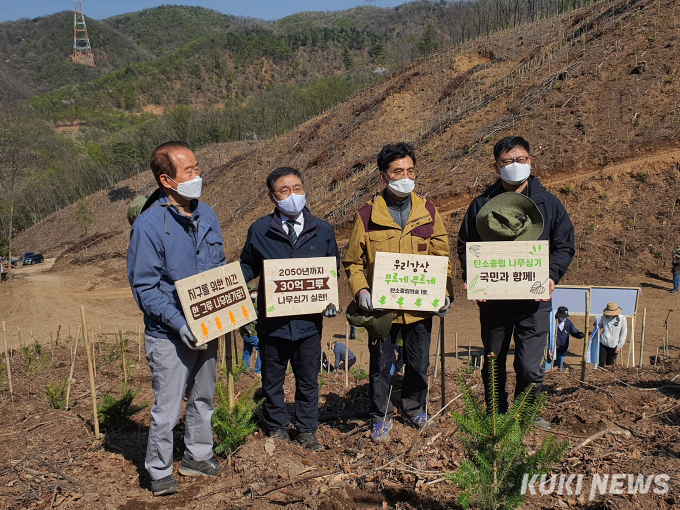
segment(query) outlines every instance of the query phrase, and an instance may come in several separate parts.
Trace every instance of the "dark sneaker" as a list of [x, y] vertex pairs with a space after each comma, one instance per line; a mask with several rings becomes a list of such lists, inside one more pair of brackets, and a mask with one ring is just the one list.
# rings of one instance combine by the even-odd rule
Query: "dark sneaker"
[[219, 463], [214, 457], [205, 461], [197, 461], [184, 456], [181, 462], [179, 470], [179, 473], [184, 476], [205, 476], [218, 477], [222, 469]]
[[550, 430], [550, 425], [548, 421], [540, 417], [537, 417], [534, 421], [534, 425], [538, 428], [545, 430]]
[[151, 491], [153, 495], [157, 497], [175, 494], [179, 492], [179, 487], [177, 482], [171, 474], [165, 477], [158, 480], [151, 480]]
[[430, 420], [431, 416], [424, 412], [422, 412], [414, 416], [409, 416], [411, 423], [417, 428], [422, 430], [422, 429], [434, 427], [435, 425], [434, 421]]
[[349, 338], [351, 340], [355, 340], [356, 338], [356, 336], [354, 335], [350, 335]]
[[670, 293], [674, 293], [678, 292], [678, 289], [674, 289], [670, 291]]
[[284, 441], [288, 439], [288, 430], [286, 429], [279, 429], [275, 430], [270, 430], [269, 433], [269, 437], [273, 438], [274, 439]]
[[299, 432], [294, 441], [308, 450], [315, 452], [323, 450], [324, 446], [319, 443], [317, 439], [316, 434], [308, 432]]
[[387, 420], [384, 422], [373, 423], [371, 435], [371, 440], [375, 442], [386, 442], [390, 440], [389, 432], [392, 427], [392, 420]]

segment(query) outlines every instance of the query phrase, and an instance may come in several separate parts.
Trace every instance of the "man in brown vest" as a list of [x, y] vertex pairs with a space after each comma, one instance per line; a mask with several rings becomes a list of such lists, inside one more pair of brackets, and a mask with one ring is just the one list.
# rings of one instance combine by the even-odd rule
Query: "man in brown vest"
[[[387, 187], [357, 212], [347, 252], [343, 260], [352, 294], [361, 308], [368, 311], [373, 309], [370, 287], [376, 251], [387, 252], [444, 256], [449, 257], [449, 241], [443, 222], [434, 205], [414, 192], [415, 168], [416, 158], [414, 149], [405, 143], [384, 146], [377, 159], [381, 180]], [[371, 404], [370, 412], [373, 423], [371, 438], [375, 441], [388, 441], [394, 407], [388, 404], [390, 389], [390, 372], [394, 359], [397, 338], [400, 332], [403, 340], [405, 371], [401, 394], [404, 415], [419, 429], [432, 424], [425, 410], [427, 394], [427, 377], [433, 312], [395, 312], [392, 328], [384, 338], [369, 338], [370, 362], [369, 373]], [[451, 266], [449, 262], [447, 285], [447, 295], [444, 305], [436, 314], [443, 317], [449, 310], [453, 294], [451, 279]]]

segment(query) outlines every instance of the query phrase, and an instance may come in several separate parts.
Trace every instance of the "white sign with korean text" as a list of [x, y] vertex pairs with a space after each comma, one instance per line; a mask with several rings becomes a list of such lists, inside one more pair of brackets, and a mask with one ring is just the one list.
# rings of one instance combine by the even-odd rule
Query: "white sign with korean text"
[[239, 263], [234, 262], [176, 282], [176, 289], [189, 327], [200, 345], [251, 322], [257, 318]]
[[532, 300], [549, 298], [549, 241], [507, 241], [503, 242], [466, 242], [466, 270], [468, 287], [467, 296], [468, 300]]
[[421, 255], [383, 252], [376, 252], [373, 274], [372, 293], [373, 307], [377, 309], [435, 312], [444, 306], [449, 259], [444, 256]]
[[330, 303], [339, 307], [337, 261], [336, 257], [319, 257], [317, 258], [298, 258], [263, 260], [264, 268], [263, 272], [267, 317], [292, 316], [318, 313], [322, 313]]

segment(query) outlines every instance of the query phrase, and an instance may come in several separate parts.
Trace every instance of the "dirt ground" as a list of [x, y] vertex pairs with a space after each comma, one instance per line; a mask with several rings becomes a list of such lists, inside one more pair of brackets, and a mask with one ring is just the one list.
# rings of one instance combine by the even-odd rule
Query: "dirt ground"
[[[460, 401], [455, 401], [421, 437], [397, 414], [390, 444], [371, 444], [363, 419], [338, 419], [338, 415], [367, 409], [368, 383], [350, 378], [346, 388], [343, 372], [322, 375], [320, 410], [323, 422], [318, 435], [327, 450], [313, 455], [288, 441], [269, 441], [257, 432], [231, 456], [219, 459], [224, 469], [220, 478], [199, 480], [180, 477], [181, 494], [159, 499], [152, 498], [143, 462], [150, 418], [148, 407], [134, 416], [134, 426], [125, 430], [103, 430], [100, 439], [94, 438], [85, 353], [78, 349], [70, 411], [51, 409], [41, 390], [51, 380], [65, 380], [70, 366], [70, 350], [63, 341], [55, 347], [49, 365], [29, 381], [21, 352], [14, 352], [14, 403], [3, 388], [0, 410], [0, 504], [1, 508], [72, 509], [252, 508], [258, 510], [285, 508], [334, 509], [378, 508], [415, 509], [459, 508], [455, 502], [458, 490], [443, 479], [446, 473], [455, 470], [462, 460], [462, 448], [448, 410], [460, 411]], [[582, 508], [598, 509], [677, 508], [680, 497], [680, 451], [677, 444], [680, 437], [680, 365], [677, 360], [666, 365], [632, 370], [617, 366], [610, 371], [588, 369], [586, 384], [578, 384], [578, 371], [548, 372], [545, 383], [550, 402], [544, 414], [558, 440], [569, 440], [574, 447], [593, 434], [606, 429], [608, 433], [570, 452], [554, 471], [558, 474], [584, 474], [586, 478], [582, 495], [529, 495], [525, 509]], [[590, 479], [595, 473], [669, 474], [670, 491], [664, 494], [597, 495], [589, 501]], [[111, 340], [93, 345], [97, 367], [96, 384], [98, 394], [118, 392], [123, 376], [116, 346]], [[129, 339], [128, 349], [131, 360], [130, 386], [141, 389], [136, 402], [152, 402], [149, 366], [137, 357], [134, 338]], [[454, 369], [450, 367], [445, 377], [447, 401], [459, 394]], [[440, 410], [441, 388], [439, 379], [431, 385], [430, 412]], [[247, 372], [236, 381], [237, 396], [258, 380]], [[181, 421], [175, 432], [175, 457], [181, 459], [183, 428]], [[392, 402], [398, 407], [401, 376], [394, 376]], [[535, 447], [546, 434], [539, 430], [526, 439], [529, 448]], [[291, 413], [294, 390], [290, 377], [285, 387]], [[465, 376], [480, 392], [481, 382], [478, 372]], [[284, 488], [266, 492], [279, 484], [314, 475]]]

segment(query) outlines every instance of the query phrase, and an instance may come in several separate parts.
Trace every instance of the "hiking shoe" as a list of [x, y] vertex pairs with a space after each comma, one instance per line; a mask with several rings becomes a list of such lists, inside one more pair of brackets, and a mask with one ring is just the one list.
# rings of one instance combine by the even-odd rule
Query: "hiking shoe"
[[385, 442], [390, 440], [389, 432], [392, 427], [392, 420], [387, 420], [383, 423], [384, 422], [373, 423], [371, 435], [371, 440], [375, 442]]
[[205, 476], [218, 477], [222, 469], [219, 463], [214, 457], [205, 461], [196, 461], [185, 456], [182, 460], [179, 469], [179, 473], [184, 476]]
[[550, 430], [550, 426], [549, 422], [541, 417], [537, 417], [534, 421], [534, 425], [538, 428], [545, 430]]
[[674, 289], [670, 291], [670, 293], [674, 293], [678, 292], [678, 289]]
[[426, 412], [422, 412], [414, 416], [408, 416], [411, 422], [417, 429], [421, 429], [430, 428], [435, 426], [434, 422], [430, 420], [431, 416], [429, 416]]
[[178, 484], [173, 475], [169, 475], [158, 480], [151, 480], [151, 490], [152, 494], [156, 497], [170, 495], [175, 494], [179, 492], [179, 488]]
[[356, 339], [356, 335], [350, 335], [349, 338], [350, 340], [354, 340]]
[[269, 437], [270, 437], [274, 439], [284, 441], [288, 439], [288, 430], [286, 429], [278, 429], [274, 430], [270, 430], [269, 433]]
[[315, 452], [323, 450], [324, 446], [319, 443], [315, 433], [307, 432], [301, 432], [296, 435], [295, 442], [304, 447], [308, 450]]

